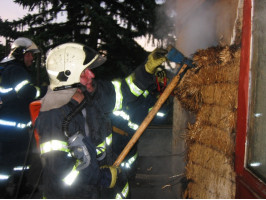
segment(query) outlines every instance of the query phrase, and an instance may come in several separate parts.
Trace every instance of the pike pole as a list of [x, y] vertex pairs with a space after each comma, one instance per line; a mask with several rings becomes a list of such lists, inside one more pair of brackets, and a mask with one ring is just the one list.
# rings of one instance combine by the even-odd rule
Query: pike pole
[[176, 86], [181, 79], [183, 77], [179, 76], [186, 70], [187, 66], [185, 63], [180, 69], [178, 73], [174, 77], [168, 85], [157, 101], [152, 109], [148, 114], [139, 127], [131, 139], [120, 154], [114, 163], [113, 166], [118, 167], [125, 158], [131, 149], [145, 130], [152, 120], [163, 104], [165, 102]]

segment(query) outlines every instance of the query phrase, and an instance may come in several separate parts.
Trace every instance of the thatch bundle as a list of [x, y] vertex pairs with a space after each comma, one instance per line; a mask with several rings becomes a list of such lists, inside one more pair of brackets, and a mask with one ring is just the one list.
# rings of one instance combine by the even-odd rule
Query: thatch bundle
[[[226, 46], [227, 47], [212, 47], [206, 50], [200, 50], [196, 52], [193, 58], [196, 68], [191, 70], [186, 73], [182, 81], [179, 85], [174, 91], [174, 93], [178, 98], [183, 106], [190, 111], [197, 112], [203, 103], [212, 104], [216, 104], [220, 105], [219, 101], [227, 101], [222, 98], [227, 98], [228, 101], [233, 100], [233, 105], [231, 106], [236, 106], [237, 99], [238, 79], [239, 69], [240, 51], [234, 46], [230, 47]], [[206, 86], [210, 90], [215, 90], [215, 95], [211, 92], [205, 90]], [[228, 87], [233, 87], [229, 91]], [[233, 83], [235, 87], [230, 86]], [[210, 94], [212, 99], [210, 103]]]
[[225, 155], [230, 157], [234, 149], [234, 144], [232, 140], [231, 139], [231, 135], [227, 134], [229, 133], [216, 127], [199, 122], [196, 122], [196, 123], [190, 126], [189, 127], [187, 137], [187, 142], [191, 143], [191, 144], [196, 142], [210, 148], [215, 150], [221, 153], [224, 153]]
[[223, 47], [219, 46], [210, 48], [205, 50], [200, 50], [194, 55], [193, 59], [197, 67], [189, 71], [184, 76], [182, 81], [175, 90], [174, 93], [181, 103], [184, 108], [196, 114], [196, 121], [193, 125], [188, 124], [188, 130], [186, 136], [186, 141], [188, 150], [186, 172], [187, 179], [190, 181], [184, 195], [185, 198], [234, 198], [235, 192], [235, 178], [233, 161], [234, 149], [234, 138], [236, 126], [236, 118], [239, 68], [240, 56], [240, 50], [234, 46], [227, 46]]

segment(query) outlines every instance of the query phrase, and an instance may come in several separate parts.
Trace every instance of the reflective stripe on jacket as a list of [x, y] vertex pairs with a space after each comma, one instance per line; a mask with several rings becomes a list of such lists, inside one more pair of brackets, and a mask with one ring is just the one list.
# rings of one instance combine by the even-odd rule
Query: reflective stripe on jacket
[[120, 193], [117, 193], [115, 198], [118, 199], [123, 199], [127, 198], [129, 191], [129, 184], [127, 181], [126, 185], [125, 185]]

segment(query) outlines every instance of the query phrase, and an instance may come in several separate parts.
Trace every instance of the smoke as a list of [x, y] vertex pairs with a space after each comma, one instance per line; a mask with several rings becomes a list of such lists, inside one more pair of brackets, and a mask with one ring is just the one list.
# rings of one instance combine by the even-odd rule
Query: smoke
[[[220, 39], [221, 35], [217, 34], [217, 23], [219, 23], [219, 30], [228, 29], [228, 24], [226, 23], [217, 22], [217, 16], [221, 13], [221, 9], [224, 11], [223, 16], [228, 14], [224, 7], [231, 3], [222, 3], [223, 8], [217, 5], [218, 0], [166, 0], [165, 4], [158, 11], [158, 15], [157, 26], [155, 35], [162, 36], [166, 30], [173, 32], [169, 35], [164, 37], [168, 37], [168, 41], [173, 42], [174, 39], [174, 45], [185, 55], [189, 57], [199, 49], [204, 49], [218, 44]], [[162, 16], [167, 16], [163, 19]], [[225, 25], [225, 27], [221, 26]]]

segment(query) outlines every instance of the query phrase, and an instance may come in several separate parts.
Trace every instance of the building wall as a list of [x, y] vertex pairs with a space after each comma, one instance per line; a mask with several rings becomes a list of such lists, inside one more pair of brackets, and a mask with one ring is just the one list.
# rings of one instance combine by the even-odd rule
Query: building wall
[[[202, 124], [194, 125], [194, 117], [198, 118], [197, 112], [191, 112], [189, 107], [181, 103], [180, 99], [176, 98], [174, 102], [173, 133], [173, 152], [178, 151], [178, 148], [184, 147], [187, 151], [184, 170], [188, 179], [184, 197], [189, 198], [234, 198], [235, 191], [234, 168], [231, 156], [234, 148], [233, 144], [234, 140], [232, 133], [233, 129], [228, 130], [216, 129], [209, 129], [209, 135], [205, 134], [205, 138], [203, 141], [204, 133], [196, 133], [201, 136], [201, 141], [196, 141], [190, 138], [182, 139], [181, 135], [189, 135], [188, 128], [192, 128], [199, 130], [204, 128]], [[176, 20], [178, 38], [175, 46], [188, 57], [193, 58], [196, 52], [215, 46], [222, 46], [234, 44], [239, 45], [241, 38], [242, 7], [243, 3], [241, 0], [217, 0], [213, 1], [197, 0], [186, 0], [188, 1], [177, 0], [176, 9], [179, 16]], [[201, 113], [212, 115], [206, 111], [209, 110], [215, 117], [220, 106], [209, 108], [205, 101], [205, 107], [201, 108]], [[207, 85], [201, 86], [200, 92], [203, 92], [205, 96], [215, 96], [214, 89]], [[219, 116], [228, 117], [231, 113], [223, 111]], [[231, 79], [226, 72], [222, 77]], [[196, 83], [198, 77], [193, 76], [191, 77]], [[236, 61], [234, 61], [236, 69], [240, 66]], [[212, 55], [219, 57], [219, 51], [218, 51]], [[192, 101], [200, 101], [200, 98], [190, 99]], [[237, 80], [238, 72], [234, 73], [235, 80]], [[191, 98], [191, 94], [187, 94], [186, 98]], [[230, 102], [225, 102], [222, 106], [226, 106]], [[219, 167], [215, 169], [215, 162]], [[220, 161], [225, 163], [219, 166]], [[202, 102], [197, 102], [200, 107]], [[224, 88], [225, 94], [228, 88]], [[181, 90], [178, 86], [176, 91]], [[228, 145], [222, 145], [223, 143]]]
[[237, 18], [241, 19], [242, 7], [242, 0], [188, 0], [184, 1], [180, 0], [177, 0], [176, 7], [177, 12], [176, 23], [176, 30], [177, 38], [176, 47], [182, 51], [186, 56], [189, 56], [199, 49], [204, 49], [211, 46], [215, 46], [219, 44], [226, 45], [230, 45], [234, 37], [239, 40], [235, 43], [239, 43], [240, 33], [235, 31], [235, 26], [241, 27], [241, 21], [238, 21]]

